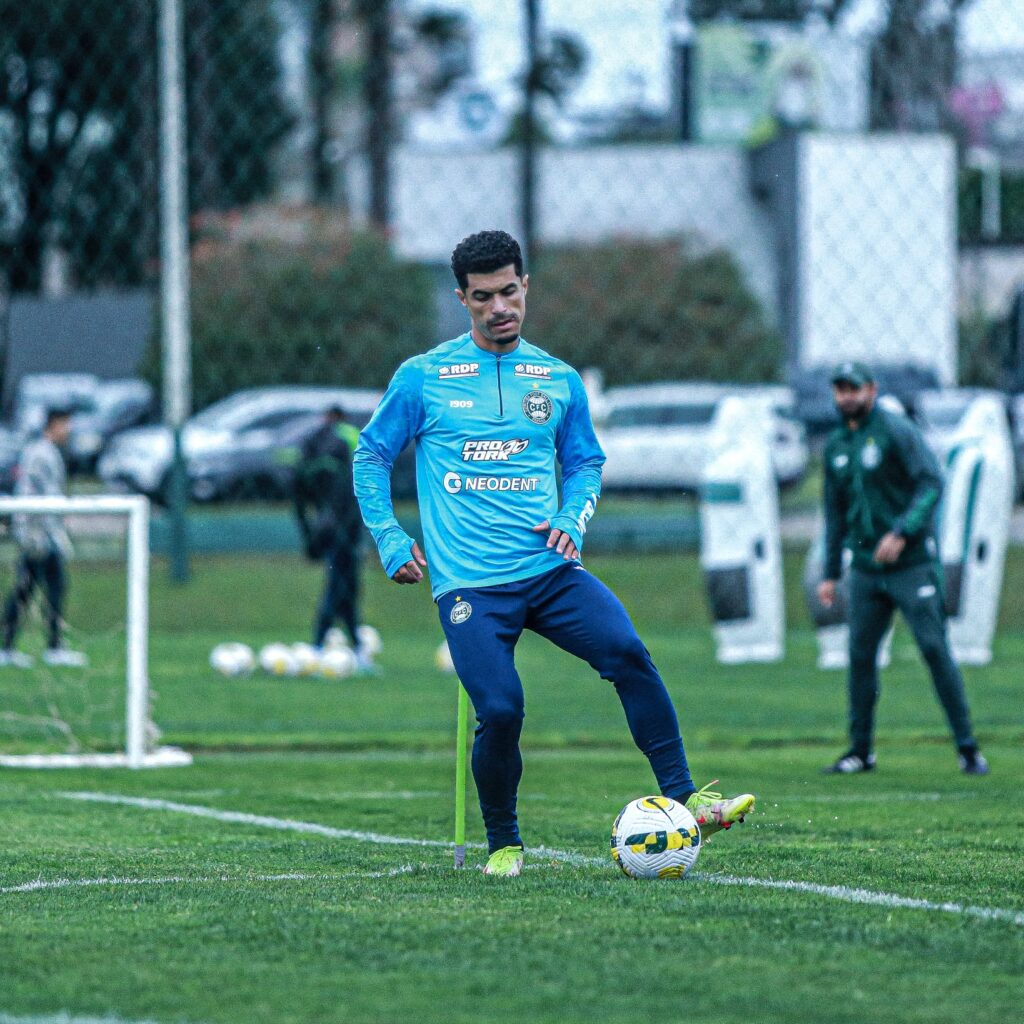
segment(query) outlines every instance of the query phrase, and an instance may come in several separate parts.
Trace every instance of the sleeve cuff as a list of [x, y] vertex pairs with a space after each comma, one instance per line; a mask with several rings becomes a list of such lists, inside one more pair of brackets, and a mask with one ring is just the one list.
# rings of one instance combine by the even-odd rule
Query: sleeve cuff
[[381, 561], [386, 574], [390, 578], [409, 561], [413, 558], [412, 551], [413, 539], [404, 533], [384, 545], [380, 552]]
[[551, 521], [551, 528], [559, 530], [568, 535], [576, 547], [578, 551], [582, 552], [583, 546], [583, 535], [576, 521], [569, 514], [558, 514]]

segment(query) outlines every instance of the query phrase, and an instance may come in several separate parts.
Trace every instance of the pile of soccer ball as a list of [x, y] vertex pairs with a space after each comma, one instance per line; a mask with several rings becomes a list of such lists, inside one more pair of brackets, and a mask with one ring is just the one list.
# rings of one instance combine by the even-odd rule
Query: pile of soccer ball
[[[340, 630], [330, 630], [323, 646], [319, 649], [307, 643], [270, 643], [261, 648], [258, 653], [244, 643], [228, 642], [219, 644], [210, 652], [209, 665], [221, 675], [233, 678], [251, 675], [258, 668], [269, 675], [280, 677], [306, 677], [315, 676], [327, 679], [344, 679], [356, 673], [360, 667], [360, 660]], [[359, 626], [357, 639], [361, 655], [370, 660], [381, 652], [382, 644], [379, 632], [372, 625]]]

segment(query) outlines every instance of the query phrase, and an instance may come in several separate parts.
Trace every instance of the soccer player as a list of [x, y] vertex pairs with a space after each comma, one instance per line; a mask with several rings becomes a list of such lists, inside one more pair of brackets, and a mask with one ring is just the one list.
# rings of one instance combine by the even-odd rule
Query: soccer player
[[[518, 243], [504, 231], [482, 231], [461, 241], [451, 255], [457, 295], [471, 317], [470, 331], [402, 364], [360, 440], [355, 457], [355, 488], [363, 517], [375, 540], [387, 575], [399, 584], [418, 584], [429, 566], [431, 587], [458, 676], [471, 698], [478, 721], [471, 761], [489, 846], [486, 875], [518, 876], [525, 857], [515, 809], [522, 766], [519, 743], [524, 714], [524, 691], [513, 660], [515, 646], [524, 628], [539, 634], [588, 663], [615, 687], [635, 743], [648, 759], [663, 795], [687, 804], [706, 837], [743, 819], [756, 800], [750, 793], [729, 799], [693, 785], [674, 708], [663, 682], [621, 602], [580, 562], [584, 533], [597, 504], [604, 456], [596, 439], [581, 378], [574, 369], [521, 337], [529, 282]], [[396, 522], [390, 496], [390, 471], [398, 453], [415, 439], [418, 493], [425, 551]], [[562, 469], [561, 501], [556, 483], [556, 461]]]
[[[17, 565], [15, 584], [5, 604], [3, 646], [0, 652], [0, 666], [32, 668], [33, 658], [14, 648], [20, 619], [37, 586], [43, 591], [47, 629], [47, 647], [42, 658], [49, 666], [84, 667], [88, 661], [84, 653], [66, 648], [62, 642], [62, 608], [67, 586], [66, 560], [72, 548], [61, 515], [19, 515], [14, 516], [13, 533], [21, 552]], [[20, 456], [15, 494], [27, 496], [63, 496], [66, 491], [66, 468], [60, 448], [66, 444], [70, 434], [71, 412], [63, 408], [50, 408], [42, 435], [26, 445]]]
[[879, 693], [877, 658], [879, 645], [898, 607], [913, 632], [957, 745], [960, 769], [967, 774], [985, 775], [989, 769], [973, 735], [961, 674], [950, 652], [933, 519], [943, 484], [939, 467], [918, 428], [906, 417], [882, 409], [877, 402], [877, 387], [870, 369], [860, 362], [843, 362], [832, 374], [833, 395], [842, 423], [831, 435], [824, 451], [824, 497], [826, 536], [824, 579], [818, 588], [819, 599], [828, 608], [835, 600], [845, 546], [852, 554], [849, 588], [849, 674], [848, 681], [850, 749], [824, 770], [830, 773], [850, 774], [873, 770], [877, 762], [873, 750], [874, 713]]
[[377, 670], [368, 651], [360, 644], [358, 632], [359, 553], [361, 522], [353, 491], [352, 460], [358, 437], [358, 429], [348, 421], [341, 406], [333, 406], [325, 412], [321, 427], [304, 442], [296, 468], [295, 499], [296, 514], [307, 557], [314, 561], [324, 561], [326, 569], [324, 590], [317, 608], [313, 630], [313, 646], [320, 648], [335, 621], [343, 622], [356, 655], [358, 672], [367, 673]]

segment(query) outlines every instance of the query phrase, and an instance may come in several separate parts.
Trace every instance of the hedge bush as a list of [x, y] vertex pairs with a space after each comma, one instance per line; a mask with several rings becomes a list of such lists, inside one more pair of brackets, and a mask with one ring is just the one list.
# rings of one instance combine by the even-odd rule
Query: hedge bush
[[619, 240], [589, 247], [554, 248], [541, 251], [533, 266], [537, 286], [531, 291], [525, 335], [577, 367], [600, 367], [608, 385], [676, 379], [699, 379], [723, 381], [767, 381], [780, 379], [783, 349], [781, 339], [769, 326], [757, 298], [752, 294], [731, 255], [720, 250], [698, 252], [685, 241], [657, 243]]
[[[425, 269], [396, 259], [385, 239], [371, 232], [355, 232], [294, 242], [277, 239], [207, 240], [194, 246], [191, 276], [193, 376], [193, 407], [197, 410], [241, 388], [281, 384], [292, 384], [384, 387], [400, 361], [432, 345], [435, 335], [435, 299], [430, 275]], [[149, 360], [150, 378], [159, 378], [156, 346]]]

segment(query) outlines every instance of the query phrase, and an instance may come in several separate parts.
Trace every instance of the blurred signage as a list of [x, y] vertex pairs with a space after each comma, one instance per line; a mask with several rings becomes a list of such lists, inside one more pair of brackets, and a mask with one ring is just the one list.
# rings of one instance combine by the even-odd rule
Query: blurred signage
[[767, 116], [770, 102], [766, 70], [772, 50], [767, 43], [756, 38], [748, 27], [738, 24], [712, 24], [698, 25], [695, 93], [698, 139], [711, 142], [737, 142], [745, 140], [761, 120]]
[[770, 135], [780, 123], [801, 128], [821, 125], [823, 112], [823, 70], [821, 57], [799, 31], [785, 25], [761, 23], [757, 25], [708, 23], [697, 27], [696, 96], [697, 136], [702, 141], [735, 143], [755, 141]]

